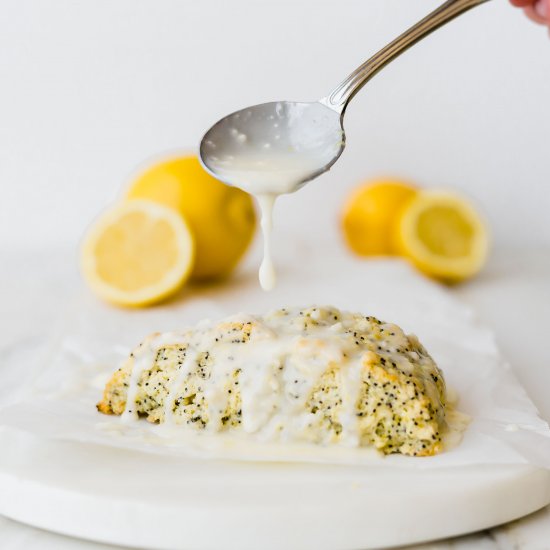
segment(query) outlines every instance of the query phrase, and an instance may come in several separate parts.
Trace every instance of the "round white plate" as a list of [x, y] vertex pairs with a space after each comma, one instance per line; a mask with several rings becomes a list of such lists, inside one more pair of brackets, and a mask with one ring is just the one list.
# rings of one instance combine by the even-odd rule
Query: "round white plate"
[[0, 434], [0, 513], [19, 521], [60, 533], [97, 541], [141, 548], [170, 549], [352, 549], [382, 548], [448, 537], [484, 529], [521, 517], [550, 503], [550, 472], [528, 466], [481, 466], [423, 471], [392, 470], [310, 465], [236, 463], [192, 460], [141, 453], [87, 444], [39, 441], [33, 437], [4, 429]]

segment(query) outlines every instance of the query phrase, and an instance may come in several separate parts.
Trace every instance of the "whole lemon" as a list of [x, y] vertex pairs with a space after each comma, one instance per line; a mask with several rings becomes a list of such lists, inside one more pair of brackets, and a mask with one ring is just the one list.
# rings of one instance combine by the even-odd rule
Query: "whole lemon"
[[370, 181], [353, 191], [346, 203], [343, 210], [342, 222], [345, 239], [352, 250], [362, 256], [379, 255], [392, 255], [398, 253], [394, 241], [394, 226], [403, 207], [415, 196], [417, 192], [414, 186], [408, 183], [396, 180], [383, 179]]
[[206, 172], [195, 155], [170, 159], [153, 165], [139, 176], [129, 188], [126, 195], [131, 199], [147, 199], [172, 208], [181, 214], [191, 229], [195, 243], [195, 260], [191, 276], [196, 280], [216, 279], [227, 276], [236, 266], [250, 244], [256, 227], [256, 217], [251, 196], [237, 188], [229, 186], [219, 181]]

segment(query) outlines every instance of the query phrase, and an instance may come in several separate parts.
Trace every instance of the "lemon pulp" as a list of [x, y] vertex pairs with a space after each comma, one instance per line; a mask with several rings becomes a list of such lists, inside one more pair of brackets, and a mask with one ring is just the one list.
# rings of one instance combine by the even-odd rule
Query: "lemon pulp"
[[192, 235], [184, 220], [170, 209], [148, 201], [132, 200], [116, 206], [102, 214], [91, 227], [86, 235], [82, 245], [81, 262], [83, 275], [94, 291], [101, 297], [115, 304], [131, 306], [140, 306], [157, 302], [176, 292], [189, 275], [193, 264], [194, 246]]
[[437, 191], [421, 191], [405, 207], [395, 227], [395, 243], [401, 253], [423, 272], [435, 278], [448, 282], [457, 282], [475, 275], [483, 266], [487, 257], [489, 240], [486, 224], [467, 199], [453, 193]]

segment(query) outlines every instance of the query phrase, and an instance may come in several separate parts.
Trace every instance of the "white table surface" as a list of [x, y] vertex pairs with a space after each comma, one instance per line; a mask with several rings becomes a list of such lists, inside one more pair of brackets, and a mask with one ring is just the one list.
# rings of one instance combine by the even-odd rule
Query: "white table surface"
[[[474, 307], [483, 322], [494, 329], [500, 346], [521, 381], [546, 420], [550, 420], [550, 401], [547, 397], [550, 386], [550, 336], [550, 250], [501, 250], [493, 255], [485, 272], [473, 282], [451, 290], [457, 296]], [[59, 250], [41, 250], [14, 251], [2, 250], [0, 254], [0, 335], [0, 353], [21, 342], [33, 342], [37, 349], [47, 341], [57, 315], [73, 293], [79, 291], [81, 284], [75, 266], [74, 252]], [[445, 550], [449, 549], [474, 550], [550, 550], [550, 509], [546, 508], [526, 518], [486, 532], [421, 546], [414, 546], [415, 550]], [[47, 550], [51, 549], [104, 550], [114, 547], [81, 541], [46, 532], [0, 517], [0, 549], [5, 550]], [[0, 399], [10, 391], [5, 384], [0, 390]]]

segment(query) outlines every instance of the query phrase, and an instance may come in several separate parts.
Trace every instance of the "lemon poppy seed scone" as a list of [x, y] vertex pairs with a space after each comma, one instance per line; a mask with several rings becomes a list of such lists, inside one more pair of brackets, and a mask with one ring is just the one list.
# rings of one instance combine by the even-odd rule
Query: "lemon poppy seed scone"
[[238, 315], [216, 323], [203, 322], [195, 328], [177, 333], [153, 334], [142, 343], [108, 382], [98, 409], [103, 413], [121, 415], [128, 419], [143, 418], [154, 423], [166, 423], [191, 431], [239, 433], [243, 436], [263, 440], [356, 446], [373, 446], [385, 454], [398, 453], [416, 456], [434, 455], [441, 450], [442, 431], [445, 427], [445, 386], [442, 373], [415, 336], [407, 335], [396, 325], [329, 307], [312, 307], [304, 309], [281, 309], [262, 317]]

